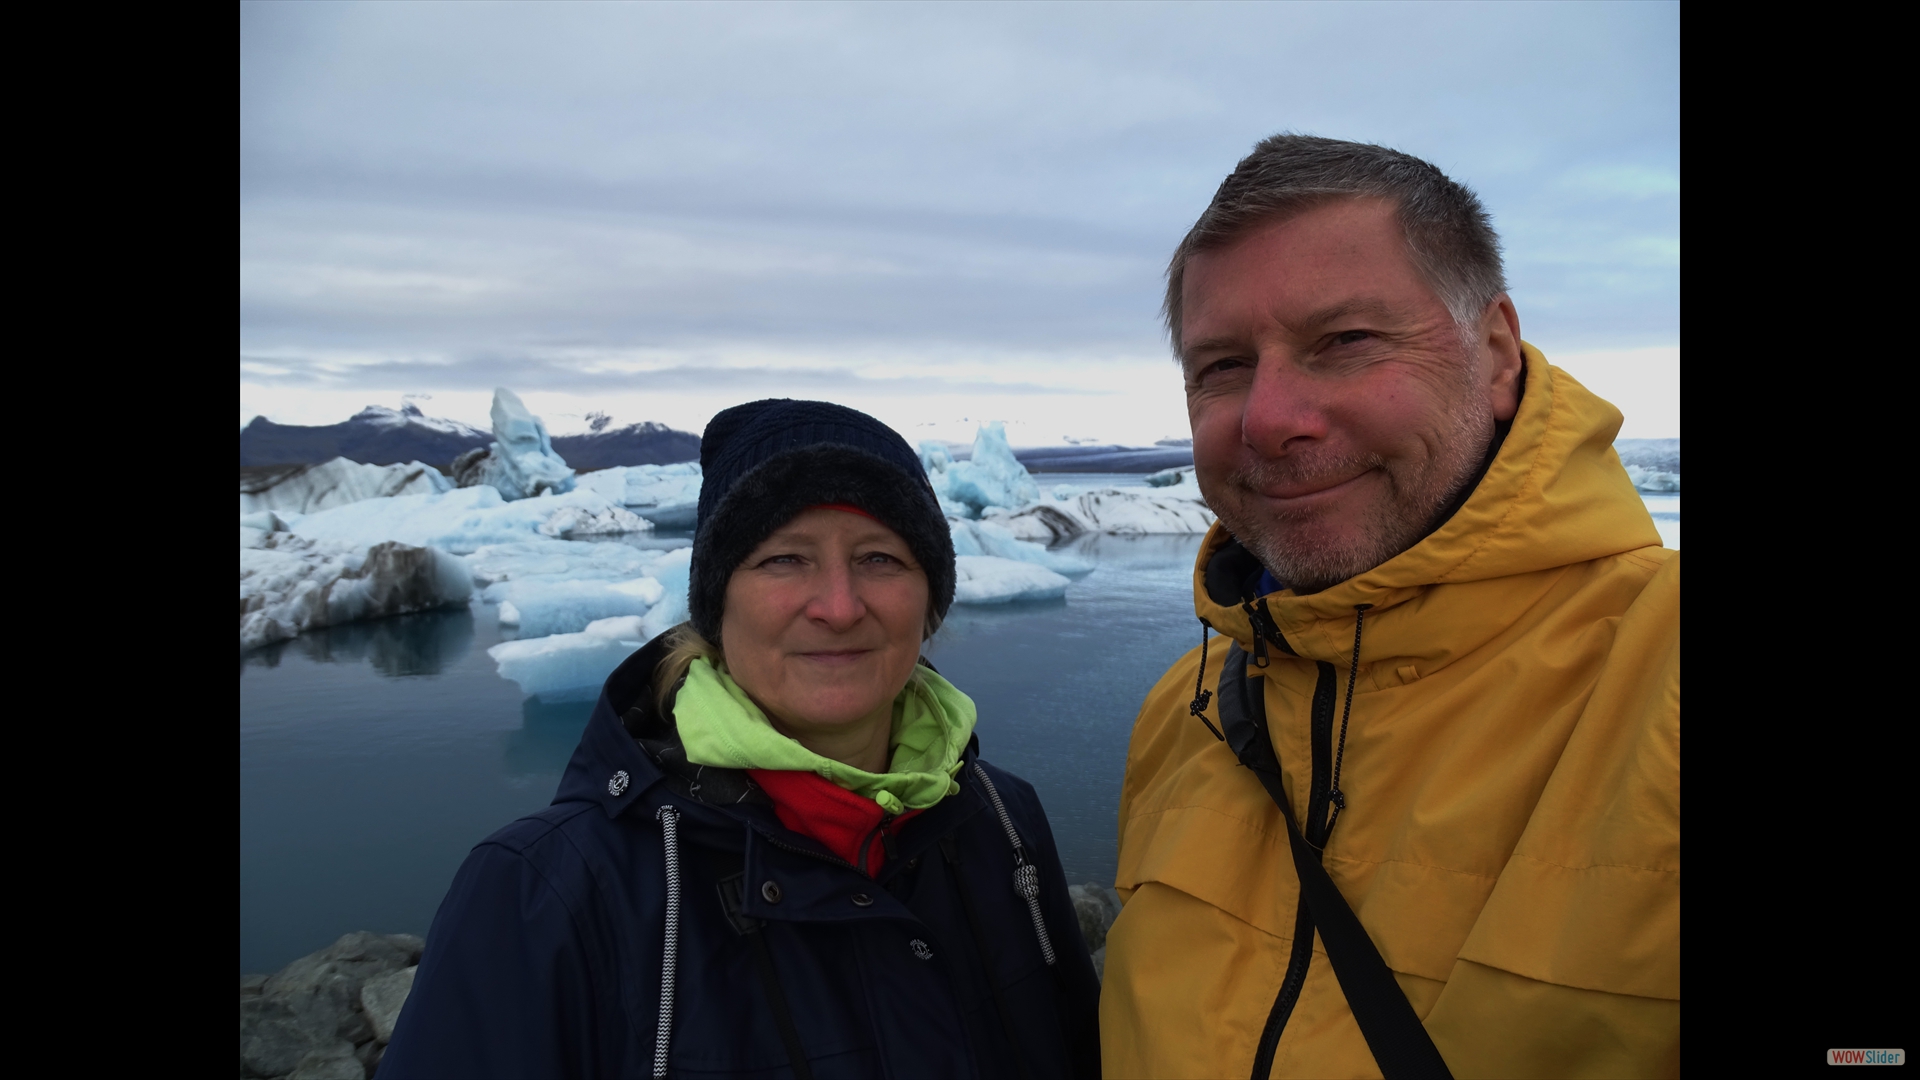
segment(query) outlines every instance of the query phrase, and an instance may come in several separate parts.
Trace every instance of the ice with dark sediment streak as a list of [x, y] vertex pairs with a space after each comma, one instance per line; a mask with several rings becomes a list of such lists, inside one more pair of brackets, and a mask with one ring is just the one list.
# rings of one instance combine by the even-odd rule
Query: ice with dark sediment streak
[[431, 494], [453, 490], [454, 484], [433, 466], [416, 461], [400, 465], [371, 465], [337, 457], [322, 464], [294, 466], [274, 471], [256, 470], [253, 476], [242, 474], [240, 489], [240, 511], [242, 515], [264, 510], [304, 514], [364, 500], [402, 495]]
[[241, 518], [240, 543], [240, 648], [242, 652], [316, 628], [467, 603], [472, 593], [472, 579], [463, 562], [444, 551], [390, 542], [365, 545], [300, 536], [285, 530], [285, 522], [269, 510]]

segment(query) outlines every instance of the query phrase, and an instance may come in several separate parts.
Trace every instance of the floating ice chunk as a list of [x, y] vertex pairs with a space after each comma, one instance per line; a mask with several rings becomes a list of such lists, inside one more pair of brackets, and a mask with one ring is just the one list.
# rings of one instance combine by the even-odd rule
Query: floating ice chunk
[[464, 488], [437, 495], [404, 496], [360, 501], [307, 515], [293, 526], [295, 532], [318, 539], [333, 539], [364, 545], [390, 540], [417, 546], [435, 546], [456, 554], [470, 554], [483, 546], [539, 539], [541, 527], [564, 507], [578, 507], [594, 517], [609, 516], [616, 506], [598, 493], [581, 491], [523, 499], [509, 503], [490, 486]]
[[1659, 494], [1671, 494], [1680, 492], [1680, 473], [1649, 469], [1638, 465], [1628, 465], [1625, 470], [1634, 485], [1640, 492]]
[[990, 556], [964, 555], [956, 558], [956, 603], [991, 604], [1022, 600], [1056, 599], [1062, 597], [1071, 583], [1066, 577], [1033, 563]]
[[578, 488], [596, 492], [640, 514], [660, 528], [688, 529], [694, 525], [703, 478], [699, 462], [685, 462], [665, 465], [646, 465], [603, 469], [578, 477]]
[[518, 683], [524, 693], [541, 697], [545, 701], [594, 699], [609, 673], [653, 636], [645, 619], [634, 615], [595, 620], [580, 632], [503, 642], [487, 650], [501, 676]]
[[377, 465], [354, 462], [341, 456], [319, 465], [299, 466], [265, 477], [241, 478], [240, 513], [244, 516], [260, 511], [279, 511], [304, 514], [367, 499], [446, 492], [454, 489], [454, 483], [432, 466], [415, 461], [402, 465]]
[[573, 580], [544, 577], [534, 577], [493, 584], [483, 592], [483, 600], [500, 604], [499, 621], [504, 625], [515, 625], [521, 638], [577, 632], [596, 620], [622, 616], [646, 616], [661, 602], [665, 594], [661, 583], [651, 577], [640, 577], [625, 581]]
[[[1007, 442], [1003, 423], [996, 421], [980, 426], [975, 440], [970, 460], [948, 464], [944, 470], [947, 501], [966, 506], [969, 510], [968, 517], [978, 517], [985, 508], [992, 506], [1015, 508], [1039, 501], [1040, 494], [1038, 486], [1026, 469], [1014, 456]], [[923, 444], [922, 453], [925, 464], [927, 444]]]
[[692, 551], [690, 546], [673, 550], [662, 555], [649, 571], [650, 575], [661, 584], [663, 595], [661, 601], [647, 616], [648, 625], [654, 636], [690, 618], [688, 602], [690, 583], [690, 562]]
[[553, 449], [545, 424], [530, 412], [516, 394], [505, 388], [496, 388], [491, 410], [494, 440], [485, 451], [477, 450], [462, 454], [453, 464], [454, 479], [460, 488], [491, 486], [508, 501], [573, 491], [575, 483], [574, 472]]
[[612, 543], [534, 539], [521, 542], [483, 546], [465, 557], [477, 585], [484, 587], [498, 582], [534, 577], [547, 577], [577, 580], [624, 580], [651, 573], [664, 553]]
[[1106, 489], [1087, 492], [1067, 501], [1035, 504], [1010, 513], [999, 512], [988, 515], [992, 521], [1005, 527], [1018, 539], [1050, 544], [1090, 531], [1123, 535], [1203, 533], [1211, 526], [1215, 516], [1198, 498], [1197, 486], [1190, 491], [1178, 487], [1151, 490]]
[[1090, 562], [1068, 554], [1050, 552], [1043, 545], [1018, 539], [1007, 527], [994, 521], [973, 521], [949, 519], [956, 555], [973, 556], [990, 556], [1035, 564], [1061, 574], [1084, 575], [1096, 568]]
[[1052, 490], [1053, 499], [1060, 501], [1068, 500], [1074, 497], [1078, 493], [1078, 489], [1070, 485], [1064, 484], [1057, 484]]
[[593, 535], [618, 535], [648, 532], [653, 529], [653, 523], [619, 506], [610, 506], [595, 511], [576, 504], [558, 508], [536, 530], [544, 536], [559, 538]]
[[1144, 478], [1146, 484], [1151, 487], [1161, 488], [1174, 486], [1182, 484], [1186, 478], [1194, 472], [1191, 466], [1165, 469], [1148, 475]]
[[243, 651], [319, 627], [464, 603], [471, 597], [472, 580], [463, 563], [443, 551], [388, 542], [363, 547], [340, 541], [317, 540], [282, 531], [243, 528], [240, 556], [240, 646]]

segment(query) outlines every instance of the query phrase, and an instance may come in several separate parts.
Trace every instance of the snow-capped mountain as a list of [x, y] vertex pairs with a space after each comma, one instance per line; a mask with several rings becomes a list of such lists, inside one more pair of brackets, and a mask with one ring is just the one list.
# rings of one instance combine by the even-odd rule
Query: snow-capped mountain
[[[240, 464], [242, 468], [273, 465], [319, 464], [338, 457], [378, 466], [419, 460], [446, 470], [454, 458], [467, 451], [484, 448], [493, 441], [493, 432], [451, 420], [427, 416], [411, 401], [398, 410], [370, 405], [343, 423], [319, 426], [282, 425], [257, 416], [240, 433]], [[552, 447], [576, 470], [588, 470], [619, 465], [667, 464], [698, 459], [699, 436], [645, 421], [618, 428], [603, 425], [601, 431], [551, 438]]]

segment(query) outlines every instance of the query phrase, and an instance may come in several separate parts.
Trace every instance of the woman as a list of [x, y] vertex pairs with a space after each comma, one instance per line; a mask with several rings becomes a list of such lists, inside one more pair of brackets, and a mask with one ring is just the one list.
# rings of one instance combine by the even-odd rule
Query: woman
[[414, 987], [378, 1073], [382, 1078], [604, 1076], [1092, 1077], [1098, 1075], [1097, 983], [1043, 813], [1030, 785], [978, 760], [973, 703], [918, 657], [952, 601], [956, 567], [948, 527], [912, 449], [872, 417], [832, 404], [771, 399], [725, 410], [707, 427], [687, 623], [648, 644], [609, 677], [552, 807], [501, 830], [471, 853], [435, 919]]

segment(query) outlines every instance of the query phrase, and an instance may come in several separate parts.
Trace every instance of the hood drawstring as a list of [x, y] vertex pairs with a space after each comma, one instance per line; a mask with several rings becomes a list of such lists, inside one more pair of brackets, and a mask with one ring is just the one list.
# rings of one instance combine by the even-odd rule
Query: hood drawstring
[[1355, 637], [1350, 665], [1349, 681], [1346, 694], [1332, 775], [1329, 796], [1332, 807], [1332, 814], [1325, 829], [1329, 839], [1332, 830], [1345, 806], [1345, 799], [1340, 787], [1341, 769], [1356, 680], [1364, 612], [1374, 606], [1370, 604], [1355, 605], [1356, 617]]
[[673, 1014], [680, 916], [681, 878], [677, 828], [680, 812], [671, 805], [662, 805], [655, 814], [662, 826], [665, 864], [666, 900], [661, 986], [652, 1071], [652, 1077], [666, 1078]]
[[1196, 690], [1194, 698], [1190, 703], [1190, 714], [1200, 719], [1219, 741], [1225, 742], [1224, 734], [1204, 715], [1214, 692], [1204, 687], [1209, 639], [1210, 624], [1203, 618], [1199, 620], [1203, 628], [1202, 649], [1199, 666], [1196, 676]]
[[1024, 900], [1029, 909], [1045, 964], [1050, 967], [1056, 964], [1056, 953], [1048, 932], [1039, 902], [1039, 873], [1037, 868], [1028, 861], [1023, 844], [995, 787], [985, 771], [976, 761], [971, 767], [984, 787], [1014, 850], [1016, 866], [1013, 878], [1014, 892]]

